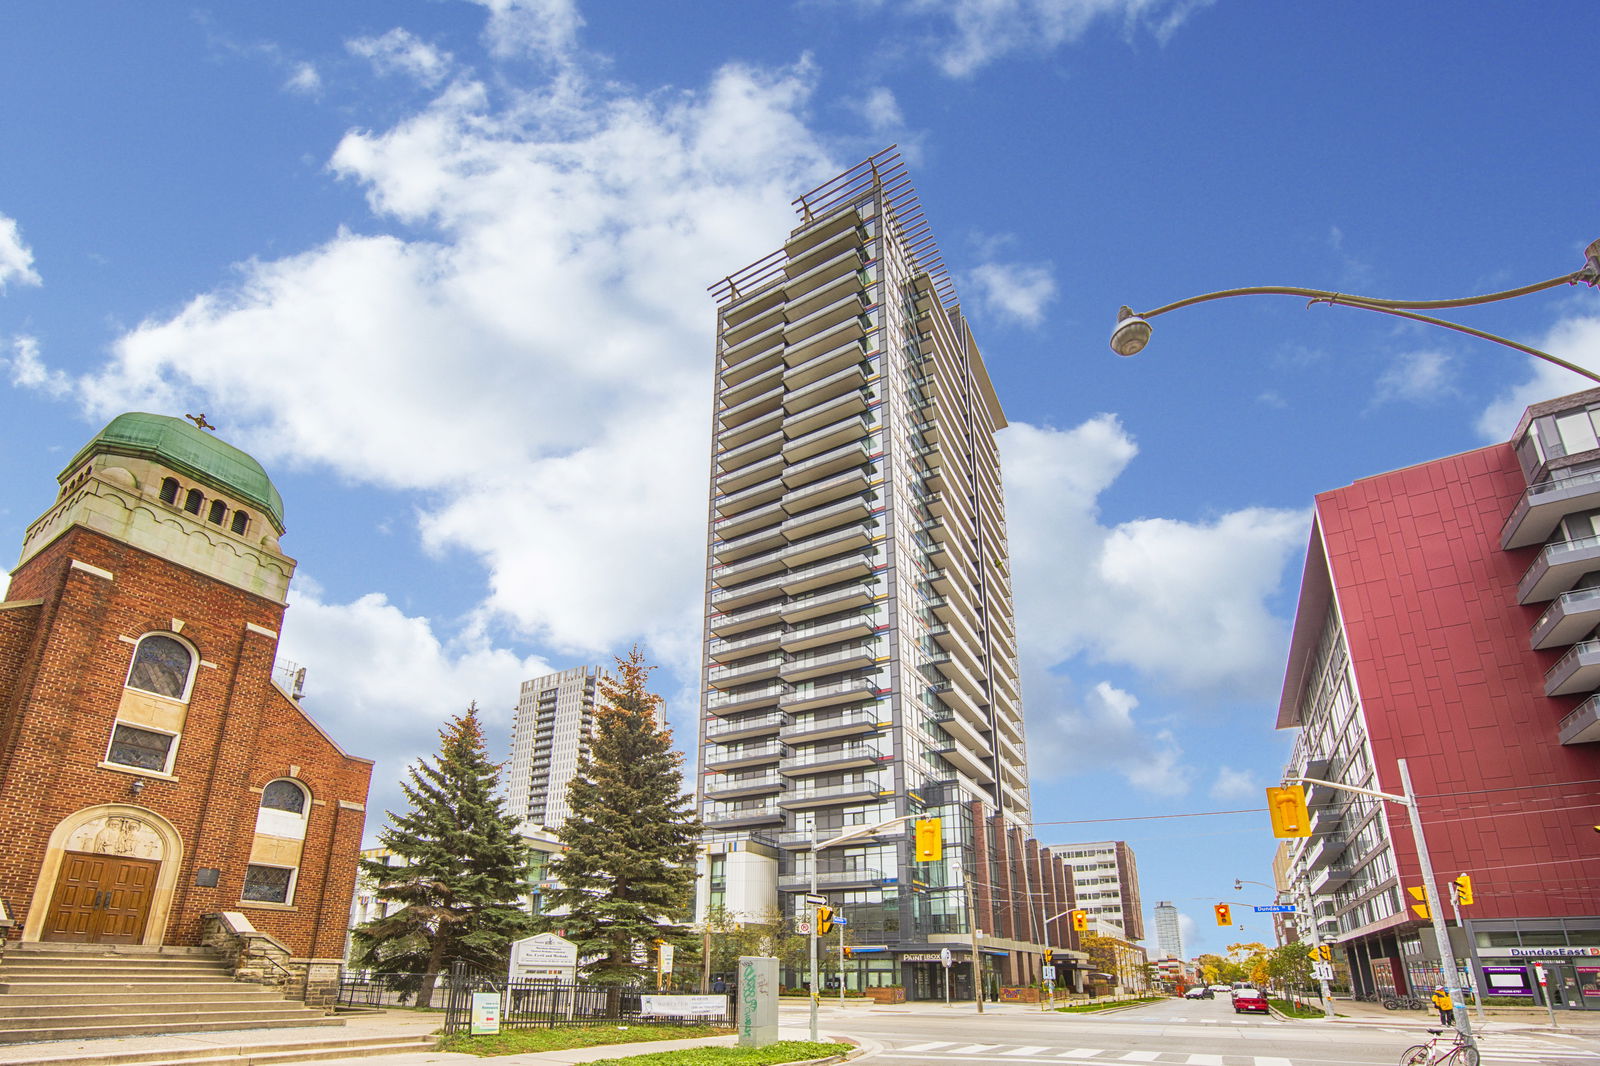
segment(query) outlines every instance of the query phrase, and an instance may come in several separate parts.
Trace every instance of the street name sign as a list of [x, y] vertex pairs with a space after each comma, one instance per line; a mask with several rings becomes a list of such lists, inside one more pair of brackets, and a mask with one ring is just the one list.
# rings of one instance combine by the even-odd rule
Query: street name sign
[[1282, 905], [1276, 905], [1254, 906], [1253, 911], [1259, 913], [1292, 913], [1296, 912], [1296, 906], [1292, 904], [1284, 904]]

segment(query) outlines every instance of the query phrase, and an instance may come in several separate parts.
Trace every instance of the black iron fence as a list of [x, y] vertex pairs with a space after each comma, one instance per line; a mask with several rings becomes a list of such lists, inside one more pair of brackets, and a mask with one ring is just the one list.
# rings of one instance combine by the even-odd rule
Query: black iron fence
[[[427, 974], [409, 974], [365, 973], [360, 971], [341, 971], [336, 1006], [350, 1008], [371, 1008], [415, 1006], [419, 992], [426, 982]], [[433, 997], [433, 1006], [442, 1006], [445, 982], [441, 977]]]
[[465, 1032], [470, 1030], [474, 993], [498, 993], [499, 1025], [501, 1029], [607, 1025], [619, 1023], [669, 1022], [673, 1024], [720, 1026], [731, 1025], [731, 1002], [724, 995], [720, 1011], [689, 1016], [645, 1012], [647, 991], [636, 987], [556, 983], [543, 980], [510, 980], [456, 963], [447, 975], [441, 975], [442, 996], [436, 992], [435, 1001], [445, 1003], [445, 1032]]

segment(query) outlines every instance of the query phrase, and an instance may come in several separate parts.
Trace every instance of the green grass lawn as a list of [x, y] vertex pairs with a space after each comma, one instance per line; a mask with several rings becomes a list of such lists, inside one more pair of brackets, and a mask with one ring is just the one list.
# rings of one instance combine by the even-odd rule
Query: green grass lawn
[[637, 1024], [628, 1026], [614, 1026], [509, 1029], [493, 1035], [450, 1034], [441, 1038], [439, 1050], [493, 1056], [662, 1040], [692, 1039], [733, 1033], [733, 1029], [724, 1027]]
[[588, 1066], [772, 1066], [845, 1054], [852, 1049], [852, 1045], [835, 1043], [814, 1043], [806, 1041], [781, 1041], [761, 1048], [721, 1047], [696, 1048], [631, 1056], [622, 1058], [596, 1060]]
[[1296, 1007], [1293, 1001], [1276, 997], [1269, 997], [1269, 1004], [1272, 1008], [1290, 1018], [1319, 1019], [1325, 1016], [1321, 1007], [1307, 1005], [1304, 1009]]
[[1140, 997], [1095, 1004], [1079, 1004], [1056, 1008], [1057, 1012], [1072, 1013], [1089, 1013], [1104, 1010], [1160, 1001], [1167, 997]]

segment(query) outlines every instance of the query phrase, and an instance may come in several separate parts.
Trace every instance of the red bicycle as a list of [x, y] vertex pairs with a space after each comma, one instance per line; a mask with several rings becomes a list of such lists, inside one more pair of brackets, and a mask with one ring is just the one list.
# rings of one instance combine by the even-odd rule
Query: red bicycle
[[[1434, 1035], [1428, 1043], [1412, 1046], [1403, 1053], [1399, 1061], [1401, 1066], [1470, 1066], [1479, 1066], [1479, 1053], [1476, 1047], [1466, 1043], [1457, 1029], [1428, 1028], [1427, 1032]], [[1446, 1043], [1444, 1033], [1450, 1033], [1451, 1041]]]

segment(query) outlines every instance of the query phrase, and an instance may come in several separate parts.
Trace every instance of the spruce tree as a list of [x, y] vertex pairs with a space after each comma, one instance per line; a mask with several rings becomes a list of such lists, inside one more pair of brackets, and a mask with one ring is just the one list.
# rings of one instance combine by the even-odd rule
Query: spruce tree
[[[568, 792], [569, 816], [559, 835], [565, 850], [552, 861], [550, 871], [558, 887], [547, 896], [553, 908], [565, 908], [567, 913], [546, 918], [548, 925], [576, 943], [589, 981], [617, 985], [642, 980], [652, 967], [655, 940], [687, 945], [687, 927], [678, 921], [688, 915], [695, 875], [693, 863], [700, 826], [684, 789], [681, 754], [672, 748], [671, 733], [657, 724], [660, 697], [645, 690], [650, 668], [636, 646], [627, 658], [617, 658], [617, 678], [602, 678], [589, 751], [581, 758]], [[636, 949], [645, 963], [635, 963]]]
[[531, 931], [531, 916], [522, 908], [529, 859], [527, 846], [516, 831], [518, 819], [505, 813], [497, 791], [499, 766], [488, 761], [475, 703], [440, 730], [440, 750], [434, 761], [422, 760], [408, 769], [410, 781], [400, 784], [411, 808], [403, 814], [388, 813], [390, 824], [378, 837], [399, 864], [390, 866], [379, 860], [361, 860], [362, 871], [377, 885], [377, 898], [402, 904], [399, 908], [354, 930], [355, 957], [360, 965], [381, 973], [416, 976], [400, 986], [418, 992], [418, 1005], [430, 1005], [435, 976], [457, 961], [503, 973], [509, 959], [509, 944]]

